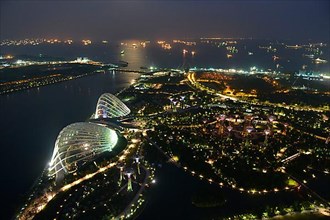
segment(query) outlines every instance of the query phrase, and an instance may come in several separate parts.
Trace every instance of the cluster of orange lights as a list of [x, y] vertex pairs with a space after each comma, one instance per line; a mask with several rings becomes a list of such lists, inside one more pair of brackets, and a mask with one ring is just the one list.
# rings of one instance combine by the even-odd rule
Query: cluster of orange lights
[[0, 59], [12, 59], [15, 57], [11, 55], [6, 55], [4, 56], [0, 56]]
[[86, 39], [88, 40], [82, 40], [83, 45], [85, 45], [86, 46], [91, 44], [92, 42], [93, 41]]
[[[186, 55], [189, 51], [185, 49], [183, 49], [183, 55]], [[191, 55], [193, 56], [197, 53], [195, 51], [191, 51]]]
[[68, 39], [70, 40], [65, 40], [64, 43], [68, 44], [72, 44], [73, 42], [73, 40], [72, 40]]
[[157, 41], [158, 44], [161, 45], [162, 48], [168, 50], [172, 48], [172, 46], [168, 43], [165, 42], [167, 41]]
[[189, 41], [177, 40], [173, 40], [173, 43], [180, 43], [185, 45], [190, 46], [196, 45], [196, 42]]
[[48, 43], [53, 44], [57, 43], [61, 43], [61, 40], [59, 40], [55, 38], [56, 39], [49, 39], [45, 41]]

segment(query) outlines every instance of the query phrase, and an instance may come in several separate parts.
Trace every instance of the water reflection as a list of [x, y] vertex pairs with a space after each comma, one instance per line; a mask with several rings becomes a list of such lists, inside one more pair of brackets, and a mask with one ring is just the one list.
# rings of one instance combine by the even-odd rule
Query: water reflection
[[121, 55], [122, 60], [128, 62], [129, 64], [129, 69], [140, 69], [140, 67], [142, 67], [146, 65], [148, 65], [147, 55], [146, 54], [146, 49], [148, 48], [141, 46], [140, 41], [134, 40], [126, 40], [128, 41], [124, 41], [120, 44], [119, 51], [124, 51], [124, 54]]

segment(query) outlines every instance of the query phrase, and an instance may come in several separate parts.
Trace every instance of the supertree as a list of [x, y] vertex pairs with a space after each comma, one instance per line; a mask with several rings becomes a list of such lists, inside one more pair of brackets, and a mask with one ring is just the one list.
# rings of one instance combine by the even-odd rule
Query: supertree
[[176, 108], [178, 101], [174, 100], [175, 101], [172, 101], [174, 107], [173, 111], [176, 111]]
[[174, 100], [171, 96], [169, 99], [170, 101], [170, 106], [172, 110], [173, 108], [173, 100]]
[[127, 191], [133, 191], [132, 184], [132, 177], [134, 173], [135, 172], [131, 169], [127, 169], [129, 170], [126, 170], [124, 174], [127, 176], [128, 180]]
[[250, 135], [251, 133], [254, 129], [252, 126], [247, 126], [246, 129], [247, 133], [246, 144], [248, 144]]
[[233, 128], [230, 124], [227, 128], [228, 132], [228, 139], [230, 137], [231, 133], [231, 132]]
[[221, 135], [223, 135], [224, 131], [224, 127], [225, 129], [224, 124], [226, 117], [226, 115], [225, 114], [221, 114], [217, 119], [219, 122], [220, 120], [219, 133]]
[[142, 159], [142, 157], [138, 155], [134, 157], [134, 161], [137, 165], [137, 169], [139, 176], [140, 174], [140, 159]]
[[265, 129], [264, 133], [265, 135], [264, 145], [265, 144], [267, 144], [268, 139], [268, 135], [271, 133], [269, 129]]
[[184, 104], [185, 96], [180, 96], [180, 101], [181, 107], [183, 110]]
[[118, 170], [119, 168], [120, 174], [119, 181], [118, 182], [119, 186], [120, 186], [123, 179], [124, 169], [124, 165], [120, 164], [118, 165], [117, 166]]

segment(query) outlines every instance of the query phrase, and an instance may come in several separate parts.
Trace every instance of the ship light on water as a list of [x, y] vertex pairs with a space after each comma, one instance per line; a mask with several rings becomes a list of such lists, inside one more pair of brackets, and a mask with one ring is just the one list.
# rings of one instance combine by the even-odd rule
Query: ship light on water
[[327, 63], [327, 60], [322, 59], [318, 58], [313, 61], [317, 64], [326, 63]]

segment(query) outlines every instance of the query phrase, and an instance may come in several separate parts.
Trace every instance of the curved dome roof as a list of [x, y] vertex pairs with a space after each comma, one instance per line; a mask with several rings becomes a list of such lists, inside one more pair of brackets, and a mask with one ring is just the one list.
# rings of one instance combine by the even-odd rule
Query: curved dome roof
[[129, 114], [130, 113], [130, 109], [120, 100], [115, 96], [109, 93], [103, 93], [98, 100], [96, 108], [95, 117], [96, 118], [112, 118], [125, 116]]
[[117, 143], [118, 139], [117, 133], [113, 130], [98, 124], [91, 123], [85, 122], [78, 122], [80, 123], [75, 123], [68, 126], [63, 129], [58, 136], [55, 145], [49, 169], [51, 175], [57, 174], [61, 171], [64, 171], [64, 173], [71, 172], [75, 171], [80, 163], [85, 162], [106, 151], [111, 151]]

